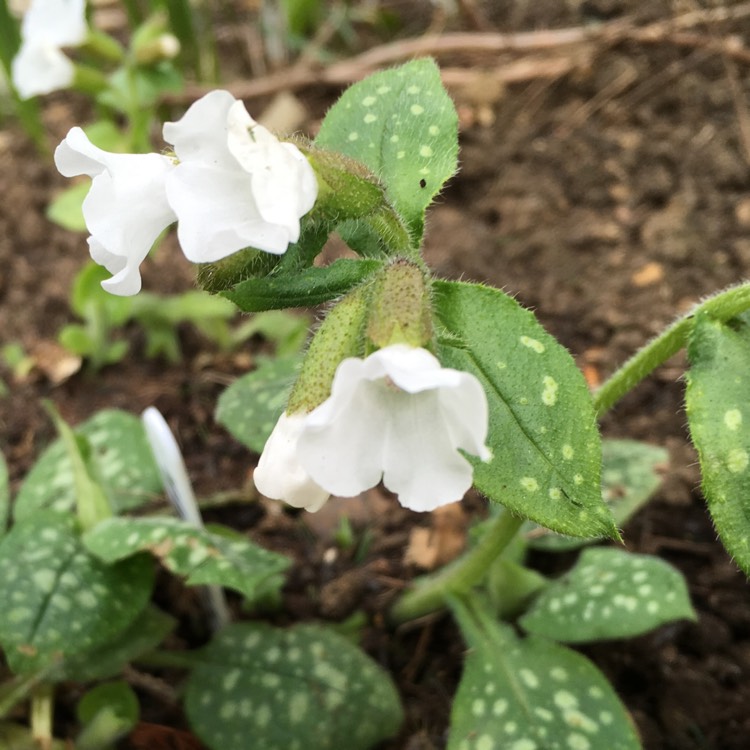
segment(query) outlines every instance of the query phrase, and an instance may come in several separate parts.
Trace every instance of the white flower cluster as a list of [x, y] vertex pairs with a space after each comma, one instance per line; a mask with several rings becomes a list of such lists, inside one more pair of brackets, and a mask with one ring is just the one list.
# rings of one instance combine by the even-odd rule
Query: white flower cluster
[[12, 62], [12, 81], [19, 95], [23, 99], [65, 88], [72, 84], [74, 77], [74, 65], [64, 53], [62, 48], [79, 46], [86, 38], [88, 31], [85, 15], [85, 0], [33, 0], [23, 19], [21, 27], [21, 47]]
[[472, 483], [473, 468], [460, 449], [488, 461], [492, 456], [485, 444], [488, 430], [488, 407], [485, 393], [477, 378], [468, 373], [441, 367], [439, 361], [425, 349], [399, 344], [380, 349], [364, 359], [348, 358], [337, 367], [329, 398], [309, 413], [283, 414], [266, 444], [253, 478], [257, 487], [265, 495], [311, 511], [319, 510], [331, 494], [351, 497], [382, 482], [397, 496], [402, 506], [424, 512], [461, 499]]
[[178, 238], [185, 256], [194, 263], [214, 262], [249, 246], [279, 255], [300, 237], [300, 218], [314, 206], [318, 189], [315, 175], [307, 160], [293, 144], [281, 142], [251, 118], [243, 104], [226, 91], [216, 90], [196, 101], [179, 121], [163, 125], [164, 139], [173, 146], [174, 155], [109, 153], [93, 145], [80, 128], [73, 128], [55, 151], [55, 165], [65, 177], [87, 174], [94, 180], [83, 205], [84, 218], [91, 235], [88, 241], [92, 258], [114, 275], [102, 284], [106, 290], [119, 295], [134, 295], [142, 288], [139, 267], [160, 233], [173, 222], [178, 221]]

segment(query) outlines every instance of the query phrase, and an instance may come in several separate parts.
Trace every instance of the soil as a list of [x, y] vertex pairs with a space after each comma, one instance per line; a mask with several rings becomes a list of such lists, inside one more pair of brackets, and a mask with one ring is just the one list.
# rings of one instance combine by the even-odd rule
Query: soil
[[[441, 62], [468, 74], [454, 90], [461, 118], [461, 169], [429, 214], [426, 257], [439, 276], [489, 282], [517, 296], [571, 350], [593, 387], [674, 317], [703, 296], [745, 278], [750, 270], [750, 95], [747, 60], [730, 54], [725, 40], [749, 38], [750, 19], [691, 25], [692, 42], [676, 29], [657, 42], [625, 37], [591, 47], [558, 47], [549, 52], [441, 56]], [[340, 621], [359, 609], [365, 612], [364, 646], [397, 680], [408, 716], [399, 737], [382, 744], [382, 750], [444, 748], [451, 700], [460, 675], [464, 645], [448, 617], [392, 632], [385, 623], [386, 607], [421, 569], [405, 558], [412, 530], [439, 523], [438, 516], [413, 515], [378, 489], [355, 501], [334, 501], [315, 517], [290, 511], [254, 497], [249, 480], [255, 459], [214, 422], [213, 409], [224, 386], [251, 367], [260, 341], [231, 354], [222, 354], [191, 330], [181, 331], [185, 361], [178, 365], [146, 359], [139, 330], [127, 330], [132, 355], [95, 375], [84, 369], [56, 383], [63, 356], [54, 344], [58, 330], [73, 319], [68, 302], [70, 282], [87, 255], [83, 238], [51, 225], [44, 217], [45, 206], [65, 182], [10, 121], [0, 133], [0, 327], [2, 342], [20, 342], [39, 364], [28, 376], [15, 379], [7, 367], [0, 373], [10, 392], [0, 399], [0, 448], [8, 460], [14, 489], [54, 432], [39, 401], [50, 398], [69, 422], [77, 423], [105, 406], [138, 411], [156, 404], [179, 434], [199, 497], [234, 491], [238, 499], [208, 514], [296, 560], [276, 623], [315, 619]], [[602, 422], [604, 435], [640, 439], [668, 447], [672, 460], [659, 493], [623, 530], [627, 549], [660, 555], [685, 573], [699, 621], [671, 625], [632, 641], [595, 644], [583, 649], [611, 679], [631, 712], [647, 750], [745, 750], [750, 741], [750, 588], [716, 538], [702, 498], [696, 456], [688, 442], [681, 379], [686, 361], [679, 354], [622, 401]], [[458, 16], [441, 16], [427, 3], [388, 3], [390, 13], [402, 18], [400, 34], [418, 35], [428, 29], [517, 32], [630, 21], [637, 26], [697, 10], [691, 2], [600, 0], [563, 3], [514, 1], [507, 3], [463, 2]], [[192, 272], [171, 239], [144, 268], [145, 288], [164, 293], [184, 291], [192, 285]], [[542, 69], [553, 56], [569, 63], [563, 72], [500, 85], [486, 85], [483, 70], [525, 59]], [[43, 109], [53, 144], [62, 137], [86, 104], [65, 94], [49, 97]], [[148, 680], [134, 676], [142, 696], [144, 721], [184, 727], [184, 721]], [[164, 581], [159, 594], [182, 619], [178, 637], [193, 644], [205, 635], [195, 628], [194, 599]], [[303, 128], [311, 132], [338, 90], [320, 84], [297, 92], [308, 113]], [[467, 519], [482, 516], [483, 500], [470, 494], [450, 523], [463, 535]], [[344, 551], [333, 540], [342, 514], [350, 517], [357, 545]], [[555, 559], [538, 557], [544, 571], [560, 570]], [[251, 101], [252, 112], [266, 101]]]

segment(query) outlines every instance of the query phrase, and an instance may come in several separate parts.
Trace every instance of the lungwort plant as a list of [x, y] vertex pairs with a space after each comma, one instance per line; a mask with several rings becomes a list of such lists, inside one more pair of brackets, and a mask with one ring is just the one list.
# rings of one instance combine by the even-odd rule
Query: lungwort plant
[[[720, 537], [743, 571], [749, 572], [750, 404], [750, 287], [741, 284], [704, 301], [629, 360], [593, 395], [569, 353], [511, 296], [485, 285], [434, 278], [421, 255], [427, 208], [457, 168], [457, 115], [432, 60], [419, 60], [371, 76], [349, 88], [329, 111], [316, 139], [278, 139], [252, 120], [242, 104], [225, 91], [211, 92], [162, 130], [167, 146], [149, 154], [112, 154], [93, 145], [78, 127], [70, 132], [54, 156], [62, 173], [93, 178], [83, 207], [92, 258], [111, 274], [102, 284], [113, 295], [135, 295], [150, 272], [147, 255], [158, 234], [175, 221], [182, 250], [198, 266], [198, 284], [249, 312], [324, 305], [326, 311], [304, 354], [270, 360], [229, 387], [219, 402], [218, 419], [260, 456], [255, 486], [268, 496], [314, 512], [333, 495], [353, 496], [382, 482], [404, 506], [423, 512], [460, 499], [473, 485], [490, 503], [488, 518], [476, 526], [468, 552], [435, 574], [415, 581], [389, 611], [394, 626], [446, 608], [455, 617], [469, 650], [453, 708], [447, 747], [451, 750], [542, 750], [551, 748], [634, 750], [641, 744], [627, 711], [599, 669], [570, 645], [629, 637], [694, 615], [681, 574], [657, 558], [623, 551], [620, 528], [657, 487], [665, 452], [633, 441], [601, 441], [596, 420], [644, 377], [683, 346], [689, 353], [687, 411], [692, 435], [700, 454], [706, 498]], [[14, 525], [0, 543], [0, 599], [5, 613], [0, 640], [16, 678], [5, 691], [5, 708], [31, 692], [35, 708], [50, 706], [50, 686], [62, 679], [83, 682], [116, 675], [129, 660], [184, 669], [185, 712], [206, 746], [222, 750], [368, 748], [398, 731], [402, 712], [393, 684], [381, 668], [332, 628], [310, 623], [283, 629], [253, 621], [225, 625], [198, 652], [154, 651], [171, 622], [150, 604], [154, 558], [189, 584], [232, 588], [257, 612], [276, 600], [288, 561], [231, 532], [171, 518], [129, 515], [160, 484], [139, 426], [127, 414], [105, 413], [82, 425], [75, 439], [68, 429], [31, 472], [14, 503]], [[528, 549], [584, 549], [571, 569], [557, 580], [548, 580], [525, 564]], [[332, 232], [340, 235], [358, 257], [316, 262]]]

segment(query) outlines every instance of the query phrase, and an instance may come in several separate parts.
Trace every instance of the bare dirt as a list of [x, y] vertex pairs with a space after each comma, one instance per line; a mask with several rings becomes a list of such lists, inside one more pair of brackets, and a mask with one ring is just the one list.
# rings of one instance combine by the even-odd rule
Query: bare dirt
[[[673, 24], [657, 42], [626, 35], [604, 43], [489, 55], [470, 50], [440, 57], [442, 64], [465, 75], [453, 88], [461, 118], [461, 169], [429, 215], [426, 256], [439, 276], [490, 282], [517, 296], [574, 354], [592, 387], [673, 318], [703, 296], [747, 277], [750, 270], [750, 58], [733, 53], [750, 32], [749, 18], [719, 22], [713, 17], [684, 29]], [[68, 421], [79, 422], [105, 406], [138, 411], [155, 403], [179, 432], [192, 476], [201, 497], [237, 490], [244, 498], [209, 513], [295, 559], [278, 623], [318, 618], [340, 621], [360, 608], [367, 616], [363, 644], [397, 679], [408, 715], [403, 731], [383, 750], [444, 748], [451, 699], [460, 675], [463, 644], [447, 617], [394, 633], [384, 624], [387, 605], [419, 569], [404, 559], [413, 527], [429, 527], [438, 520], [410, 513], [376, 490], [360, 501], [343, 501], [319, 516], [300, 515], [254, 499], [247, 483], [255, 460], [212, 420], [216, 399], [227, 383], [253, 365], [253, 348], [223, 356], [189, 330], [184, 331], [185, 362], [178, 367], [144, 358], [140, 332], [131, 330], [132, 356], [95, 376], [83, 370], [56, 386], [40, 368], [15, 383], [8, 369], [1, 373], [11, 392], [0, 399], [0, 442], [15, 487], [53, 433], [39, 400], [50, 397]], [[750, 742], [750, 587], [717, 541], [700, 493], [696, 456], [688, 444], [683, 402], [684, 357], [677, 355], [604, 418], [603, 434], [642, 439], [669, 448], [671, 461], [660, 493], [623, 531], [628, 549], [658, 554], [686, 573], [698, 623], [677, 623], [632, 641], [603, 643], [584, 649], [613, 681], [634, 718], [647, 750], [745, 750]], [[38, 358], [71, 316], [67, 300], [71, 280], [86, 256], [84, 240], [47, 223], [43, 209], [65, 182], [10, 123], [0, 133], [0, 339], [19, 342]], [[521, 32], [632, 21], [634, 28], [698, 10], [692, 3], [603, 1], [524, 3], [463, 3], [464, 12], [451, 21], [430, 13], [428, 4], [389, 3], [392, 11], [403, 16], [402, 32], [417, 36], [429, 25], [473, 31]], [[190, 288], [192, 271], [171, 242], [144, 269], [147, 288], [168, 293]], [[44, 112], [55, 142], [64, 135], [81, 103], [62, 95], [50, 98]], [[139, 683], [146, 722], [184, 724], [158, 691]], [[178, 636], [189, 644], [200, 640], [189, 598], [164, 584], [162, 594], [183, 619]], [[297, 92], [310, 112], [305, 127], [312, 132], [337, 89], [320, 85]], [[501, 86], [488, 72], [525, 59], [540, 72]], [[332, 537], [343, 512], [351, 517], [356, 543], [349, 551], [338, 548]], [[482, 499], [470, 496], [453, 522], [461, 533], [469, 515], [482, 514]], [[557, 75], [549, 75], [550, 60], [563, 60]], [[555, 571], [556, 561], [539, 558], [544, 570]], [[264, 102], [248, 102], [252, 112]]]

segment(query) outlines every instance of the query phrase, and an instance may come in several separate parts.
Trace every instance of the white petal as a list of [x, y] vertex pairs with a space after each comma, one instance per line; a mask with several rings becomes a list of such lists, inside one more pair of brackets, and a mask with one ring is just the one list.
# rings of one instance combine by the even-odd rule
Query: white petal
[[379, 350], [363, 360], [352, 358], [343, 361], [337, 369], [328, 399], [308, 415], [298, 441], [297, 456], [303, 467], [319, 485], [334, 494], [346, 496], [354, 495], [377, 484], [381, 477], [388, 488], [397, 494], [402, 505], [415, 510], [425, 511], [460, 499], [472, 485], [473, 469], [459, 449], [484, 457], [490, 454], [485, 446], [488, 417], [486, 396], [478, 380], [471, 374], [441, 367], [439, 361], [427, 351], [402, 345], [396, 345]]
[[24, 41], [35, 43], [41, 43], [58, 47], [69, 46], [78, 46], [83, 42], [87, 34], [87, 27], [85, 15], [85, 0], [32, 0], [31, 4], [22, 21], [21, 34]]
[[74, 67], [71, 61], [55, 46], [40, 43], [24, 42], [12, 62], [12, 81], [21, 99], [27, 99], [34, 96], [47, 94], [51, 92], [69, 87], [73, 83], [74, 73]]
[[263, 221], [257, 210], [247, 175], [240, 170], [232, 171], [217, 169], [197, 163], [190, 162], [179, 164], [168, 177], [166, 183], [167, 198], [178, 219], [178, 237], [185, 256], [193, 262], [213, 262], [249, 246], [275, 254], [284, 253], [290, 241], [289, 233], [284, 227]]
[[297, 442], [305, 421], [305, 415], [300, 414], [290, 415], [284, 413], [279, 419], [265, 446], [253, 476], [256, 487], [261, 493], [273, 499], [283, 500], [294, 507], [306, 508], [310, 513], [319, 510], [331, 494], [316, 484], [299, 463], [296, 456]]
[[298, 444], [297, 455], [300, 462], [317, 483], [333, 494], [346, 497], [354, 496], [376, 485], [381, 480], [383, 465], [382, 452], [383, 440], [389, 416], [383, 405], [380, 384], [372, 384], [363, 377], [364, 364], [362, 360], [352, 358], [343, 361], [337, 369], [330, 397], [308, 415]]
[[[55, 163], [66, 177], [85, 173], [93, 178], [91, 188], [83, 204], [83, 214], [92, 237], [91, 244], [93, 258], [108, 258], [104, 266], [117, 274], [102, 286], [116, 294], [133, 294], [140, 288], [140, 277], [137, 270], [158, 236], [176, 218], [167, 201], [164, 183], [167, 173], [174, 168], [171, 159], [157, 154], [115, 154], [104, 151], [91, 143], [80, 128], [73, 128], [55, 152]], [[115, 262], [113, 255], [125, 260]]]
[[102, 281], [102, 286], [106, 291], [119, 296], [131, 296], [140, 292], [142, 284], [139, 268], [143, 258], [127, 257], [109, 253], [94, 237], [90, 237], [88, 241], [90, 253], [93, 260], [100, 265], [104, 266], [109, 272], [113, 274], [112, 278]]
[[207, 94], [193, 104], [177, 122], [166, 122], [163, 127], [163, 136], [167, 142], [173, 144], [175, 152], [180, 162], [196, 162], [209, 166], [226, 169], [236, 168], [236, 163], [227, 146], [227, 119], [229, 111], [236, 100], [228, 91], [216, 90]]
[[396, 407], [389, 412], [391, 417], [383, 453], [383, 481], [386, 487], [397, 495], [401, 505], [416, 511], [429, 511], [448, 503], [460, 500], [472, 485], [473, 471], [471, 465], [457, 450], [440, 408], [437, 390], [412, 395], [404, 394]]

